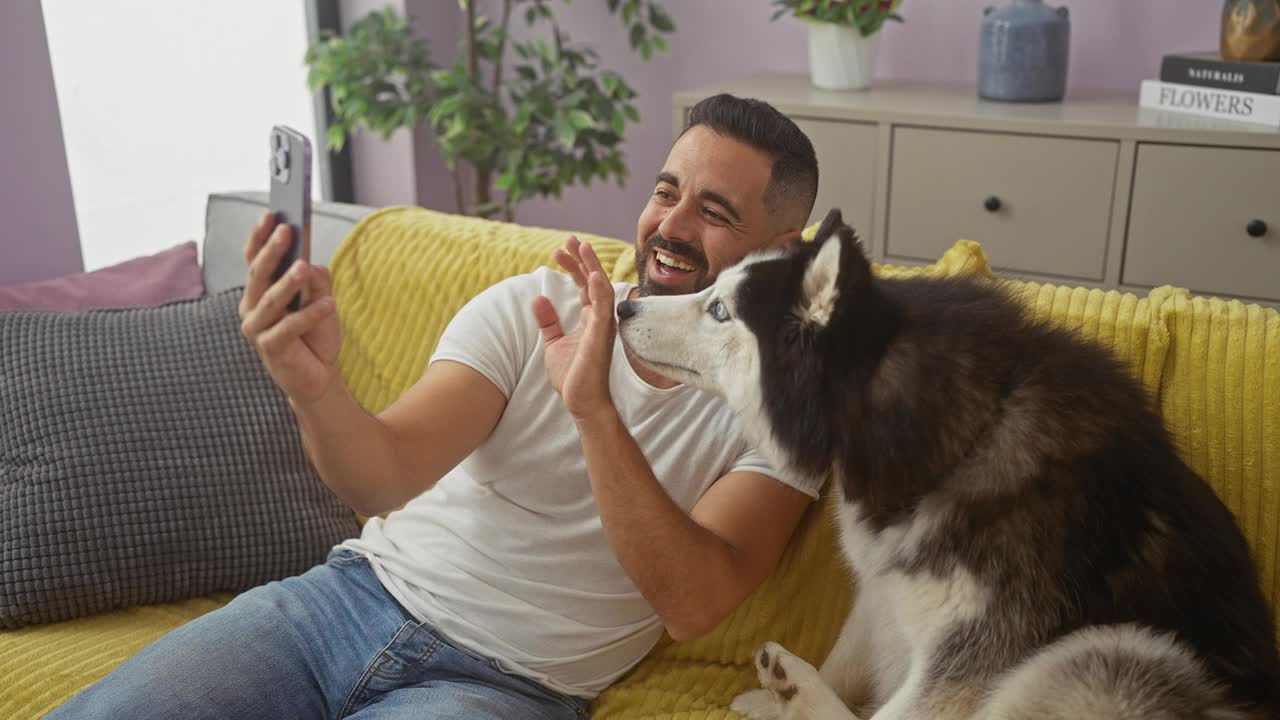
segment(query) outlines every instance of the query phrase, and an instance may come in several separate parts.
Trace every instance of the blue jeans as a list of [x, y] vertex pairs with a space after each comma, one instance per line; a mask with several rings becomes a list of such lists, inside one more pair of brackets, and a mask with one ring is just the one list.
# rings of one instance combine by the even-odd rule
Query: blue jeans
[[382, 586], [365, 557], [346, 550], [331, 553], [326, 563], [298, 576], [264, 585], [239, 595], [230, 604], [170, 632], [50, 714], [47, 718], [217, 719], [352, 718], [566, 720], [587, 718], [587, 702], [552, 690], [533, 680], [504, 672], [494, 661], [477, 656], [450, 643], [430, 626], [416, 622]]

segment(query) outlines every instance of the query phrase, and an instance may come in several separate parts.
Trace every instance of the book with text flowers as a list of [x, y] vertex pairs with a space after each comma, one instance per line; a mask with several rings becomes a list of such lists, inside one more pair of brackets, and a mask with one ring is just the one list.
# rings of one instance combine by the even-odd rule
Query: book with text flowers
[[1280, 96], [1164, 82], [1157, 80], [1144, 80], [1141, 85], [1139, 104], [1143, 107], [1198, 115], [1233, 121], [1265, 125], [1280, 129]]

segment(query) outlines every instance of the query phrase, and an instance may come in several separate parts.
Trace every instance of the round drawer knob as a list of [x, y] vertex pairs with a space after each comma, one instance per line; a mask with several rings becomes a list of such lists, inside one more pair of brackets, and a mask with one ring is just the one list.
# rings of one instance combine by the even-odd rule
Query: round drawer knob
[[986, 210], [990, 212], [997, 212], [1002, 206], [1002, 202], [999, 197], [992, 195], [985, 199], [983, 204]]
[[1251, 237], [1258, 238], [1263, 236], [1267, 233], [1268, 229], [1267, 223], [1260, 219], [1254, 219], [1247, 224], [1246, 231]]

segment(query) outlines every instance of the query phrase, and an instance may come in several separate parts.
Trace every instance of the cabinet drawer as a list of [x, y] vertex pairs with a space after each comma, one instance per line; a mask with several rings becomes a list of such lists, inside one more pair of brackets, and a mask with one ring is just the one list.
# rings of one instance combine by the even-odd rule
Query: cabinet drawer
[[895, 128], [893, 139], [893, 165], [890, 189], [887, 250], [890, 256], [932, 261], [959, 239], [979, 241], [993, 268], [1095, 280], [1103, 280], [1118, 149], [1118, 142], [935, 129]]
[[809, 223], [820, 223], [832, 208], [840, 208], [844, 221], [856, 229], [861, 238], [868, 239], [873, 236], [873, 210], [877, 155], [876, 150], [878, 131], [876, 125], [800, 118], [792, 118], [812, 142], [819, 162], [820, 172], [818, 193]]
[[1141, 144], [1138, 150], [1122, 282], [1141, 286], [1176, 285], [1202, 293], [1233, 295], [1280, 301], [1280, 151]]

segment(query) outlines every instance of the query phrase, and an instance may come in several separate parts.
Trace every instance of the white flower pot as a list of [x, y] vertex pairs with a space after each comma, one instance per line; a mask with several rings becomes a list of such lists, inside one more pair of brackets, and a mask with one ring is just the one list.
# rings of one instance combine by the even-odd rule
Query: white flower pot
[[860, 90], [868, 88], [871, 84], [874, 73], [880, 36], [878, 32], [864, 38], [856, 28], [821, 22], [808, 22], [808, 39], [811, 82], [819, 88], [838, 90]]

